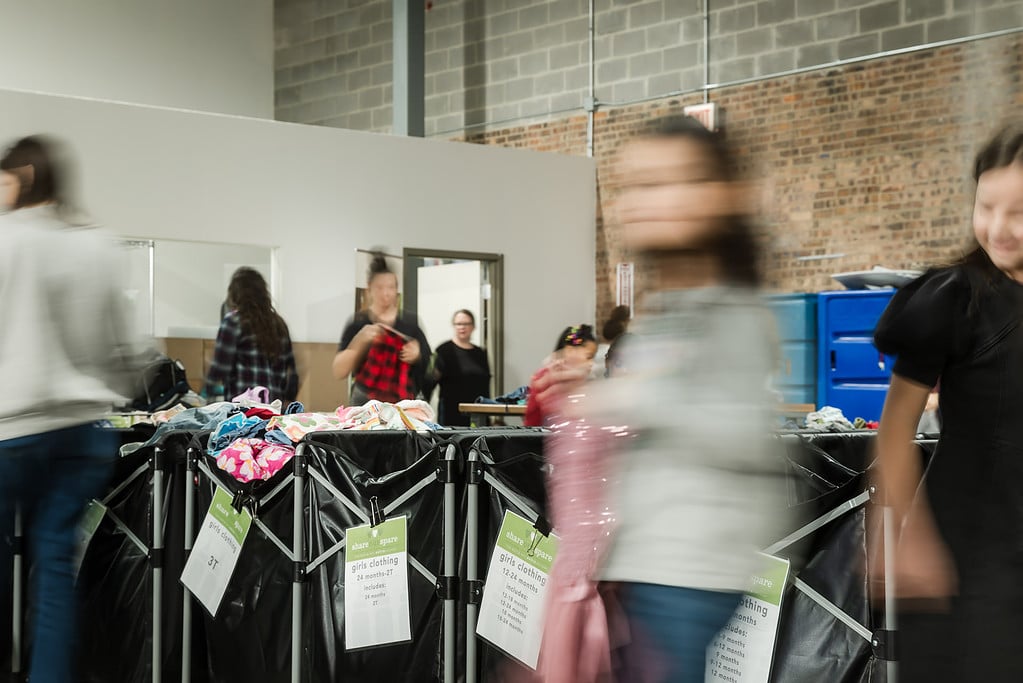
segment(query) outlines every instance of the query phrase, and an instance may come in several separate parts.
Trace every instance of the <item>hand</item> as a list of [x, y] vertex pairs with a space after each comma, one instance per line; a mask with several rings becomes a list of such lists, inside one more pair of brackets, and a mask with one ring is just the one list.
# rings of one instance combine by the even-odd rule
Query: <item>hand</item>
[[413, 365], [420, 359], [420, 354], [421, 354], [419, 342], [413, 338], [404, 344], [399, 354], [399, 359], [406, 364]]
[[378, 324], [367, 324], [360, 329], [356, 336], [359, 346], [370, 346], [376, 339], [383, 330]]
[[[911, 601], [917, 610], [930, 611], [948, 611], [949, 599], [958, 593], [958, 577], [953, 558], [933, 523], [929, 509], [922, 509], [918, 500], [909, 515], [894, 549], [895, 598]], [[885, 591], [883, 555], [880, 548], [872, 548], [870, 562], [871, 581], [876, 591], [876, 597], [883, 597]]]
[[562, 358], [554, 356], [545, 365], [546, 370], [539, 385], [535, 387], [537, 398], [543, 405], [559, 406], [558, 411], [564, 411], [570, 410], [564, 401], [568, 396], [576, 394], [589, 377], [591, 363], [571, 363]]
[[944, 603], [958, 592], [958, 577], [951, 554], [927, 515], [910, 513], [896, 548], [895, 562], [896, 570], [896, 596], [902, 598], [935, 600]]

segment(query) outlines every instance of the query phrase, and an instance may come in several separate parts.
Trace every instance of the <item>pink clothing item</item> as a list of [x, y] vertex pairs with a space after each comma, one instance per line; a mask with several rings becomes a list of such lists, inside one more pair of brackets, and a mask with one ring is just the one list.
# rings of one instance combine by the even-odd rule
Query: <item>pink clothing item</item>
[[552, 432], [545, 443], [545, 458], [550, 468], [547, 481], [548, 507], [554, 527], [560, 537], [558, 553], [552, 568], [550, 598], [537, 673], [547, 682], [603, 683], [612, 680], [611, 646], [623, 637], [618, 633], [612, 634], [604, 601], [598, 591], [597, 571], [608, 547], [616, 519], [606, 500], [612, 434], [583, 419], [566, 419], [548, 416]]
[[267, 480], [282, 468], [296, 454], [293, 447], [269, 442], [259, 439], [237, 439], [219, 453], [216, 461], [219, 468], [227, 472], [242, 483], [257, 480]]

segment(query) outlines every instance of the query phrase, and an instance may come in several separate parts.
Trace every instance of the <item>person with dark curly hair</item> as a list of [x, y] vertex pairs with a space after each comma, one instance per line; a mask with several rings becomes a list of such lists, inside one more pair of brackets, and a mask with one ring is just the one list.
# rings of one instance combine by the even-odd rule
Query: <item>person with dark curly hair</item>
[[213, 360], [206, 377], [205, 388], [207, 396], [221, 396], [229, 400], [253, 387], [262, 386], [268, 389], [270, 402], [279, 398], [285, 404], [295, 400], [299, 386], [297, 371], [288, 326], [274, 308], [266, 281], [258, 271], [250, 267], [243, 266], [234, 272], [228, 288], [227, 304], [229, 310], [223, 318], [218, 332]]

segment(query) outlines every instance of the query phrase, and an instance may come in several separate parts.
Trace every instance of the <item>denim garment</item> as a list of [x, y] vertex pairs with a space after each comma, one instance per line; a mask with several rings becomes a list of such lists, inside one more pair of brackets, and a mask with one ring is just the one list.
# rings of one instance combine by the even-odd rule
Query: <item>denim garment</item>
[[707, 648], [738, 607], [742, 594], [734, 592], [720, 592], [642, 583], [622, 583], [622, 601], [634, 638], [625, 657], [628, 674], [624, 680], [640, 680], [651, 673], [648, 667], [653, 667], [658, 675], [656, 680], [666, 683], [704, 683]]
[[225, 448], [238, 438], [262, 438], [269, 420], [265, 420], [257, 417], [246, 417], [241, 413], [237, 413], [220, 423], [210, 437], [207, 447], [208, 454], [214, 455]]
[[217, 402], [204, 407], [188, 409], [178, 414], [159, 426], [154, 434], [144, 445], [148, 446], [156, 444], [168, 432], [185, 430], [202, 431], [214, 429], [229, 417], [240, 410], [239, 406], [226, 402]]
[[[76, 547], [77, 526], [88, 500], [103, 493], [116, 452], [117, 436], [92, 425], [84, 425], [0, 442], [0, 530], [12, 530], [15, 506], [20, 506], [25, 523], [24, 534], [33, 565], [29, 602], [34, 608], [30, 677], [33, 683], [71, 683], [78, 629], [72, 560]], [[6, 582], [11, 565], [10, 546], [0, 543], [0, 569]]]

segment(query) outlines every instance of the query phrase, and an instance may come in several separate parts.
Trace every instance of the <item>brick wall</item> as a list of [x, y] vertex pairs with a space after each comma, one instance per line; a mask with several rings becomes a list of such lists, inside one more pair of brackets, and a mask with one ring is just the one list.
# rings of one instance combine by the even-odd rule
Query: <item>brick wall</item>
[[[425, 44], [426, 134], [450, 138], [467, 126], [506, 125], [512, 120], [543, 118], [581, 112], [588, 89], [588, 0], [422, 0], [427, 3]], [[895, 49], [1023, 26], [1023, 0], [709, 0], [709, 83], [723, 84]], [[275, 0], [276, 71], [276, 118], [287, 121], [386, 132], [391, 125], [391, 0]], [[691, 91], [704, 85], [703, 0], [595, 0], [596, 98], [608, 106]]]
[[[839, 287], [828, 274], [874, 266], [917, 267], [955, 257], [968, 237], [972, 186], [967, 167], [977, 144], [1021, 99], [1021, 33], [713, 89], [710, 96], [723, 107], [731, 142], [746, 161], [748, 175], [760, 179], [764, 201], [765, 268], [769, 283], [780, 291], [815, 291]], [[586, 68], [585, 42], [550, 44], [554, 38], [574, 35], [585, 18], [586, 0], [457, 0], [437, 0], [427, 16], [428, 128], [448, 139], [585, 155], [585, 115], [570, 103], [584, 95], [576, 79]], [[764, 56], [792, 49], [796, 68], [853, 56], [851, 44], [885, 49], [1023, 25], [1023, 1], [989, 0], [768, 0], [712, 0], [712, 81], [744, 77], [725, 55], [730, 31], [737, 49], [761, 23], [772, 28], [760, 55], [734, 55], [762, 75], [771, 59], [784, 70], [788, 58]], [[703, 29], [698, 0], [598, 0], [598, 94], [603, 103], [595, 116], [595, 153], [599, 169], [597, 243], [597, 323], [601, 323], [614, 303], [614, 264], [627, 259], [613, 224], [613, 186], [608, 182], [616, 149], [641, 120], [700, 100], [698, 92], [628, 105], [623, 101], [672, 89], [663, 77], [681, 78], [681, 91], [703, 81], [699, 63], [683, 66], [672, 50], [698, 50]], [[329, 2], [278, 0], [278, 112], [289, 120], [380, 130], [389, 129], [389, 66], [373, 65], [359, 44], [389, 26], [390, 2], [341, 0], [342, 11], [331, 13]], [[664, 73], [642, 73], [640, 57], [652, 51], [660, 54]], [[367, 88], [383, 106], [335, 113], [360, 101]], [[291, 82], [306, 69], [286, 62], [314, 58], [309, 81]], [[317, 103], [334, 118], [306, 118], [306, 108]], [[444, 95], [440, 75], [452, 83], [461, 78], [461, 90]], [[552, 78], [552, 95], [535, 96], [543, 77]], [[330, 71], [353, 61], [360, 66], [349, 74]], [[526, 85], [522, 72], [542, 74]], [[329, 93], [307, 103], [307, 93]], [[336, 97], [349, 104], [324, 104]]]
[[[729, 142], [745, 162], [745, 172], [762, 186], [765, 208], [761, 225], [766, 248], [764, 265], [769, 285], [780, 291], [816, 291], [842, 288], [829, 274], [883, 265], [894, 268], [920, 268], [954, 259], [969, 240], [973, 185], [969, 170], [975, 150], [995, 125], [1023, 104], [1023, 36], [1006, 36], [716, 90], [711, 96], [724, 110]], [[628, 259], [614, 225], [612, 172], [616, 151], [643, 119], [675, 111], [700, 99], [695, 95], [599, 111], [595, 120], [595, 154], [598, 164], [597, 323], [603, 322], [614, 302], [615, 264]], [[580, 116], [480, 133], [467, 139], [471, 142], [579, 153], [585, 148], [585, 117]], [[804, 260], [800, 258], [842, 255], [834, 259]]]

